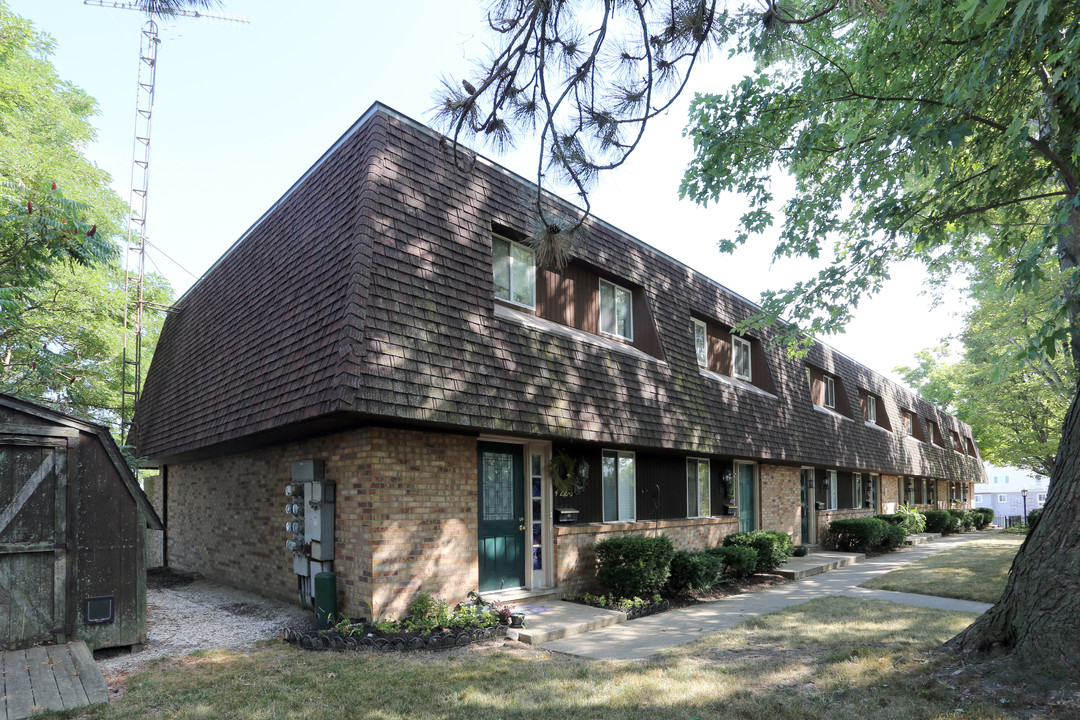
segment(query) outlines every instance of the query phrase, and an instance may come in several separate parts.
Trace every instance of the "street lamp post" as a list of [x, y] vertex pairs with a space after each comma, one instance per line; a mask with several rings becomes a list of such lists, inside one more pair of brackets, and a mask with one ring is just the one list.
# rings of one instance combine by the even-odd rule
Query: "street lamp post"
[[1023, 502], [1023, 523], [1027, 525], [1027, 517], [1026, 500], [1028, 493], [1027, 488], [1023, 488], [1021, 491]]

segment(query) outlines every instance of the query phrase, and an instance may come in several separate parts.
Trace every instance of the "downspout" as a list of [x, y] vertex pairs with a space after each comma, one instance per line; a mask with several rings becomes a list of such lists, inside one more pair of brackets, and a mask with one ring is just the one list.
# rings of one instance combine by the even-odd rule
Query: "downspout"
[[169, 568], [168, 555], [168, 466], [163, 464], [161, 468], [161, 483], [162, 495], [161, 518], [163, 527], [162, 536], [162, 568]]

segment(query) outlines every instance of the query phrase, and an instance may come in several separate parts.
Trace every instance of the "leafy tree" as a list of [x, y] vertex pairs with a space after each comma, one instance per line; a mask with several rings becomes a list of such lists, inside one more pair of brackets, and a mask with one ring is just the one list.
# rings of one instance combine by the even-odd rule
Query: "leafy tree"
[[917, 366], [897, 368], [907, 383], [931, 402], [944, 407], [972, 426], [982, 457], [997, 465], [1020, 467], [1049, 478], [1060, 440], [1060, 431], [1078, 378], [1071, 354], [1065, 352], [1029, 357], [1026, 351], [1029, 337], [1046, 323], [1045, 311], [1063, 292], [1061, 272], [1047, 262], [1043, 263], [1044, 281], [1029, 293], [1018, 293], [1011, 285], [1012, 268], [984, 257], [974, 262], [968, 293], [975, 304], [965, 317], [965, 328], [958, 338], [963, 347], [963, 355], [953, 362], [946, 347], [919, 352]]
[[[1043, 325], [1033, 328], [1026, 354], [1034, 360], [1066, 343], [1076, 365], [1080, 355], [1080, 301], [1075, 270], [1080, 259], [1080, 32], [1080, 7], [1072, 0], [868, 0], [862, 4], [822, 0], [766, 0], [763, 7], [722, 13], [709, 1], [683, 0], [660, 4], [607, 0], [590, 16], [581, 1], [503, 0], [490, 15], [490, 26], [505, 42], [472, 82], [446, 83], [439, 107], [456, 139], [465, 130], [505, 143], [513, 139], [510, 130], [533, 122], [546, 140], [537, 176], [542, 186], [553, 167], [584, 193], [596, 172], [619, 163], [634, 146], [644, 124], [663, 105], [651, 94], [682, 69], [689, 70], [705, 48], [725, 42], [756, 59], [757, 71], [726, 93], [699, 97], [693, 104], [689, 131], [696, 149], [683, 184], [683, 195], [705, 204], [732, 190], [752, 200], [737, 236], [720, 243], [727, 249], [773, 226], [771, 177], [782, 170], [795, 179], [796, 193], [784, 206], [775, 254], [816, 257], [831, 251], [831, 262], [818, 276], [787, 291], [765, 294], [761, 323], [789, 317], [791, 338], [840, 330], [861, 298], [878, 290], [897, 259], [918, 258], [942, 273], [984, 255], [1010, 264], [1013, 286], [1022, 291], [1038, 287], [1048, 257], [1062, 268], [1062, 293], [1045, 308]], [[1074, 389], [1042, 519], [1019, 550], [1002, 600], [951, 643], [964, 651], [1004, 647], [1032, 673], [1075, 676], [1080, 672], [1080, 521], [1080, 407]], [[547, 214], [538, 192], [538, 256], [557, 260], [572, 251], [563, 240], [581, 221]]]

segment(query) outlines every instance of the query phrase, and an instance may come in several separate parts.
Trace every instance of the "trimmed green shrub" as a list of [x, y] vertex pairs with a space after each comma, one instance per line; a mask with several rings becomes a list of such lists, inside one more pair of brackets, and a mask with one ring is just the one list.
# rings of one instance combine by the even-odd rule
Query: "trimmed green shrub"
[[1033, 529], [1035, 525], [1041, 517], [1044, 508], [1036, 508], [1029, 511], [1026, 519], [1028, 528]]
[[735, 533], [724, 538], [723, 546], [728, 547], [737, 546], [753, 548], [757, 553], [757, 573], [771, 572], [780, 566], [789, 557], [793, 554], [794, 545], [790, 537], [785, 533], [774, 531], [757, 530]]
[[896, 514], [878, 514], [873, 516], [874, 518], [882, 520], [892, 525], [901, 526], [905, 526], [907, 521], [907, 516]]
[[926, 531], [926, 518], [916, 507], [905, 504], [898, 506], [896, 513], [904, 518], [904, 524], [909, 534], [922, 533]]
[[950, 508], [947, 512], [957, 521], [956, 526], [957, 529], [953, 532], [965, 532], [971, 529], [973, 526], [965, 510], [953, 508]]
[[716, 584], [722, 577], [724, 564], [723, 560], [717, 556], [703, 551], [699, 552], [677, 551], [672, 558], [670, 568], [670, 575], [665, 586], [665, 592], [670, 595], [690, 590], [707, 590]]
[[885, 539], [887, 530], [890, 526], [887, 522], [876, 518], [869, 517], [844, 519], [832, 521], [829, 525], [829, 531], [832, 543], [840, 550], [847, 551], [858, 549], [868, 550], [881, 545]]
[[734, 545], [709, 548], [705, 553], [719, 558], [723, 565], [725, 574], [738, 578], [747, 578], [756, 572], [758, 564], [758, 555], [756, 550], [751, 547]]
[[949, 532], [951, 514], [944, 510], [929, 510], [925, 512], [926, 526], [926, 532], [946, 534]]
[[906, 540], [908, 534], [906, 528], [902, 525], [895, 525], [886, 523], [885, 534], [880, 546], [884, 550], [892, 550], [903, 546]]
[[978, 530], [982, 530], [989, 526], [993, 521], [995, 514], [993, 508], [983, 507], [977, 507], [970, 511], [975, 520], [975, 528]]
[[598, 564], [597, 578], [613, 594], [621, 598], [647, 597], [658, 593], [669, 577], [674, 550], [671, 540], [666, 536], [653, 537], [635, 536], [626, 536], [603, 540], [595, 544], [595, 551]]

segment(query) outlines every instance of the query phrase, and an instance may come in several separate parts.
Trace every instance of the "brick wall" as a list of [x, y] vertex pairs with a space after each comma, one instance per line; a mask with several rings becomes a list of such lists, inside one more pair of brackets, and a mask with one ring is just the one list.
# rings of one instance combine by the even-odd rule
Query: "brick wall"
[[881, 489], [881, 496], [880, 500], [882, 513], [887, 514], [895, 513], [898, 506], [901, 503], [898, 494], [898, 486], [899, 476], [882, 474], [880, 477]]
[[608, 538], [639, 534], [652, 536], [665, 535], [671, 538], [676, 550], [697, 550], [722, 544], [724, 536], [738, 531], [738, 520], [734, 517], [711, 517], [620, 523], [590, 523], [570, 525], [556, 525], [554, 529], [556, 583], [561, 593], [572, 594], [599, 589], [595, 579], [596, 562], [594, 548], [595, 543]]
[[372, 603], [376, 612], [402, 614], [413, 593], [423, 590], [456, 601], [477, 585], [476, 544], [476, 438], [451, 434], [377, 428], [366, 428], [209, 460], [169, 466], [169, 563], [177, 569], [198, 572], [211, 579], [296, 603], [297, 589], [291, 554], [285, 550], [285, 487], [290, 481], [293, 460], [323, 459], [326, 478], [337, 482], [335, 573], [338, 577], [339, 611], [352, 616], [369, 616]]
[[790, 536], [797, 545], [801, 539], [801, 491], [800, 468], [794, 467], [759, 465], [760, 481], [761, 529], [784, 532]]

